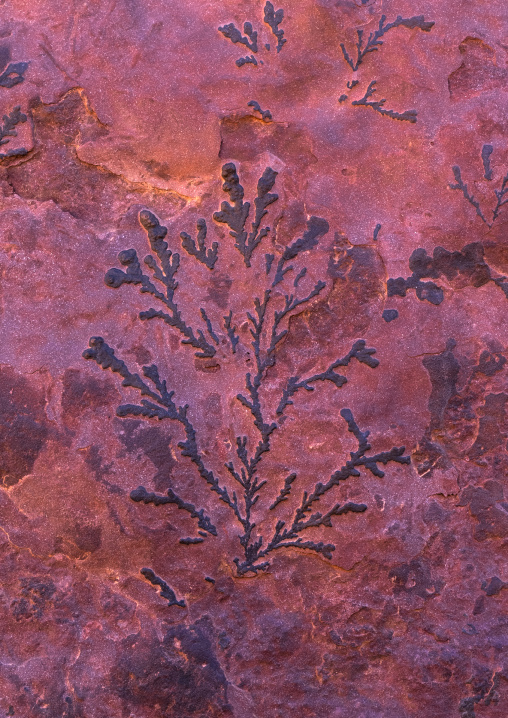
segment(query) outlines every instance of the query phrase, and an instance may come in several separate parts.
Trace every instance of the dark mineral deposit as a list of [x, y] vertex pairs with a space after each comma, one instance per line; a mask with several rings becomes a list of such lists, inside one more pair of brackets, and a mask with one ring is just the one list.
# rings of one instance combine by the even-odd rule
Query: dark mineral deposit
[[63, 4], [49, 0], [0, 0], [0, 718], [507, 718], [508, 704], [508, 4], [484, 0], [93, 0]]

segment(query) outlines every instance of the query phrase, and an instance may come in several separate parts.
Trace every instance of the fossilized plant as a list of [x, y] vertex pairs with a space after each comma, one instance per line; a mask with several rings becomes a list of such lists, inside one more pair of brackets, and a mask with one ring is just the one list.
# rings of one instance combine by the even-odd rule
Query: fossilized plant
[[[335, 546], [314, 537], [321, 527], [332, 527], [333, 518], [350, 512], [359, 513], [368, 509], [365, 504], [332, 502], [325, 510], [316, 511], [317, 504], [343, 481], [359, 475], [363, 467], [379, 478], [384, 475], [380, 467], [391, 462], [410, 463], [403, 446], [373, 455], [368, 439], [369, 432], [359, 428], [350, 409], [344, 408], [340, 413], [358, 445], [349, 458], [326, 479], [303, 491], [293, 515], [269, 523], [270, 511], [280, 511], [299, 481], [295, 472], [280, 477], [279, 494], [268, 508], [262, 509], [257, 505], [268, 483], [263, 468], [270, 450], [273, 434], [281, 429], [284, 416], [298, 393], [313, 391], [317, 382], [328, 382], [340, 389], [348, 380], [336, 370], [345, 367], [354, 359], [374, 369], [379, 363], [362, 339], [355, 341], [348, 353], [332, 362], [324, 371], [308, 376], [288, 376], [277, 402], [270, 407], [264, 390], [268, 371], [277, 363], [277, 352], [288, 333], [287, 322], [296, 310], [311, 303], [325, 288], [325, 282], [319, 281], [300, 293], [299, 282], [307, 275], [303, 266], [292, 283], [293, 289], [284, 288], [302, 255], [312, 250], [330, 229], [324, 219], [311, 217], [302, 236], [286, 246], [279, 256], [266, 254], [266, 288], [252, 298], [253, 310], [247, 313], [254, 368], [246, 370], [243, 388], [236, 395], [238, 410], [250, 413], [254, 428], [251, 436], [237, 435], [235, 449], [225, 466], [226, 476], [220, 476], [210, 467], [201, 449], [192, 407], [178, 403], [178, 388], [169, 386], [155, 364], [142, 367], [142, 375], [130, 370], [103, 338], [93, 336], [83, 356], [120, 375], [123, 379], [122, 386], [139, 392], [140, 402], [123, 404], [116, 410], [119, 417], [142, 417], [147, 420], [172, 421], [179, 425], [182, 437], [179, 446], [182, 456], [188, 459], [218, 500], [228, 506], [241, 529], [239, 537], [242, 555], [234, 558], [238, 575], [265, 570], [274, 551], [284, 548], [306, 549], [331, 559]], [[144, 270], [134, 249], [120, 252], [119, 260], [124, 269], [112, 268], [105, 275], [105, 284], [116, 289], [127, 284], [135, 285], [158, 304], [159, 308], [149, 308], [139, 313], [142, 320], [160, 319], [181, 335], [182, 344], [192, 346], [199, 358], [212, 358], [222, 337], [226, 341], [230, 361], [236, 364], [246, 358], [237, 351], [240, 340], [232, 310], [224, 316], [222, 328], [214, 325], [204, 306], [200, 308], [202, 328], [193, 328], [177, 302], [177, 272], [180, 266], [180, 255], [170, 250], [166, 240], [167, 231], [151, 211], [143, 210], [139, 216], [153, 253], [144, 258]], [[222, 168], [223, 190], [230, 197], [213, 216], [214, 222], [227, 225], [246, 266], [250, 267], [254, 252], [271, 229], [262, 225], [269, 206], [279, 199], [272, 191], [278, 173], [267, 167], [259, 181], [250, 231], [246, 227], [251, 211], [250, 202], [244, 202], [244, 191], [233, 162]], [[200, 538], [182, 540], [186, 543], [201, 542], [208, 534], [216, 535], [218, 530], [208, 513], [183, 499], [171, 488], [166, 495], [155, 494], [140, 486], [130, 494], [134, 501], [158, 505], [173, 504], [197, 520]], [[181, 232], [182, 247], [212, 272], [221, 256], [219, 242], [206, 247], [207, 222], [200, 218], [196, 243], [187, 233]]]
[[[248, 22], [244, 22], [243, 31], [245, 35], [232, 23], [227, 24], [218, 28], [221, 33], [234, 44], [238, 44], [247, 47], [253, 54], [247, 55], [236, 60], [235, 64], [239, 67], [248, 64], [258, 66], [258, 61], [255, 56], [259, 52], [258, 37], [258, 32], [253, 29], [252, 23]], [[284, 36], [284, 31], [280, 26], [284, 18], [284, 12], [281, 8], [275, 11], [273, 4], [269, 0], [265, 3], [264, 10], [263, 20], [270, 28], [272, 33], [277, 40], [276, 50], [277, 54], [280, 52], [287, 40]], [[266, 51], [271, 51], [271, 43], [265, 43], [264, 47]], [[263, 60], [259, 62], [263, 65]]]
[[[508, 204], [508, 172], [502, 179], [499, 189], [494, 189], [494, 194], [497, 200], [492, 212], [492, 218], [489, 223], [481, 207], [480, 203], [470, 192], [467, 185], [462, 178], [460, 167], [456, 165], [452, 167], [455, 183], [449, 185], [450, 189], [460, 190], [465, 198], [475, 209], [476, 213], [490, 229], [499, 216], [502, 207]], [[481, 156], [484, 170], [484, 179], [491, 182], [494, 174], [491, 165], [490, 158], [493, 152], [493, 145], [485, 144], [482, 148]]]
[[[384, 42], [381, 38], [390, 30], [400, 27], [411, 29], [419, 29], [425, 32], [429, 32], [435, 23], [426, 21], [423, 15], [404, 18], [400, 15], [392, 22], [386, 23], [386, 16], [382, 15], [377, 30], [370, 32], [366, 41], [363, 29], [357, 29], [356, 57], [350, 55], [344, 43], [340, 45], [344, 59], [355, 74], [368, 54], [379, 51]], [[380, 114], [400, 121], [417, 122], [417, 110], [407, 110], [401, 113], [385, 108], [386, 98], [377, 100], [371, 99], [376, 91], [377, 80], [371, 80], [363, 96], [351, 102], [352, 106], [360, 106], [369, 107]], [[360, 84], [359, 80], [355, 78], [347, 82], [347, 89], [351, 90]], [[344, 93], [339, 98], [340, 104], [348, 99], [348, 95]]]

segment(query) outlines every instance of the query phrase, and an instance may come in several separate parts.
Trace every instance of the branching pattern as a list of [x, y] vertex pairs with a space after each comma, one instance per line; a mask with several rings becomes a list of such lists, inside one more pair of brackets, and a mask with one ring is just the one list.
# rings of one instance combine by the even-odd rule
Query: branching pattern
[[[3, 116], [3, 125], [0, 125], [0, 146], [7, 144], [10, 140], [11, 137], [17, 136], [16, 125], [27, 122], [27, 116], [20, 111], [20, 106], [15, 106], [11, 113]], [[27, 150], [23, 147], [18, 149], [10, 150], [5, 153], [0, 153], [0, 159], [3, 159], [14, 156], [22, 156], [27, 154]]]
[[178, 284], [174, 278], [180, 264], [179, 254], [173, 254], [164, 240], [167, 230], [151, 212], [145, 210], [140, 213], [140, 222], [147, 232], [151, 248], [157, 257], [158, 263], [152, 254], [144, 258], [145, 265], [151, 270], [155, 280], [165, 287], [165, 291], [160, 291], [147, 275], [143, 273], [136, 251], [132, 249], [122, 251], [118, 256], [119, 262], [126, 268], [125, 272], [116, 268], [110, 269], [105, 276], [105, 284], [113, 288], [117, 288], [124, 284], [131, 284], [140, 285], [140, 291], [150, 295], [155, 298], [164, 306], [166, 311], [158, 310], [151, 308], [138, 314], [142, 320], [149, 320], [155, 318], [161, 319], [169, 325], [176, 328], [184, 337], [181, 344], [189, 344], [197, 350], [196, 357], [212, 357], [215, 353], [215, 349], [205, 338], [203, 331], [199, 329], [196, 333], [183, 319], [174, 297]]
[[297, 473], [292, 473], [285, 478], [284, 485], [275, 501], [273, 503], [269, 508], [270, 511], [276, 508], [278, 504], [286, 500], [290, 494], [293, 483], [297, 477]]
[[236, 327], [232, 327], [232, 310], [230, 310], [229, 314], [224, 317], [224, 327], [226, 331], [231, 344], [232, 353], [235, 354], [236, 352], [236, 346], [238, 345], [239, 339], [236, 333]]
[[223, 189], [230, 197], [230, 202], [222, 202], [220, 211], [214, 213], [213, 217], [216, 222], [226, 224], [230, 229], [230, 234], [235, 240], [235, 246], [240, 252], [244, 258], [245, 265], [249, 268], [253, 252], [270, 230], [269, 226], [260, 229], [261, 221], [267, 213], [267, 207], [278, 199], [278, 195], [270, 192], [274, 185], [277, 174], [273, 169], [267, 167], [258, 182], [257, 189], [257, 196], [254, 202], [256, 210], [255, 217], [252, 223], [250, 233], [244, 228], [250, 212], [250, 202], [243, 202], [244, 191], [233, 163], [226, 163], [222, 169], [222, 176], [224, 180]]
[[213, 325], [204, 308], [201, 308], [200, 311], [202, 317], [206, 324], [208, 332], [215, 344], [219, 344], [219, 339], [213, 329]]
[[184, 232], [180, 234], [182, 241], [182, 247], [191, 255], [196, 257], [196, 259], [207, 266], [211, 270], [213, 269], [218, 257], [218, 243], [213, 241], [211, 249], [206, 249], [205, 244], [207, 233], [207, 228], [205, 219], [199, 219], [197, 223], [197, 241], [193, 240], [190, 235]]
[[[284, 279], [285, 274], [294, 269], [293, 265], [286, 266], [287, 262], [297, 258], [299, 253], [310, 250], [316, 246], [319, 238], [325, 235], [329, 229], [328, 223], [323, 219], [312, 216], [307, 224], [308, 226], [303, 236], [290, 245], [286, 247], [277, 265], [272, 287], [275, 286]], [[267, 275], [271, 269], [267, 267]]]
[[140, 572], [152, 585], [161, 587], [160, 596], [168, 600], [168, 606], [172, 606], [175, 605], [181, 607], [185, 607], [186, 605], [184, 599], [178, 601], [175, 593], [165, 581], [158, 576], [150, 568], [143, 568]]
[[411, 29], [418, 28], [425, 32], [429, 32], [435, 24], [434, 22], [426, 22], [423, 15], [404, 19], [401, 15], [397, 16], [396, 20], [390, 23], [386, 23], [386, 17], [384, 14], [380, 19], [378, 28], [375, 32], [371, 32], [366, 43], [364, 45], [364, 33], [362, 29], [357, 29], [358, 40], [356, 46], [356, 58], [354, 61], [348, 53], [344, 44], [340, 45], [344, 58], [353, 71], [356, 72], [367, 54], [377, 51], [383, 44], [382, 38], [388, 31], [401, 26]]
[[172, 489], [168, 489], [166, 496], [149, 492], [142, 486], [131, 492], [130, 497], [133, 501], [157, 506], [165, 504], [174, 504], [180, 509], [188, 512], [192, 518], [197, 518], [199, 527], [210, 534], [216, 536], [218, 531], [209, 518], [205, 514], [203, 509], [197, 510], [195, 506], [182, 500]]
[[380, 114], [384, 115], [396, 120], [403, 121], [408, 121], [412, 123], [417, 123], [417, 110], [409, 110], [399, 113], [392, 110], [388, 110], [383, 107], [386, 101], [385, 98], [375, 101], [374, 100], [370, 101], [369, 99], [376, 91], [375, 86], [377, 81], [371, 81], [363, 97], [362, 98], [351, 103], [354, 106], [364, 106], [369, 107]]
[[[259, 49], [258, 42], [258, 32], [253, 29], [252, 23], [245, 22], [243, 28], [244, 36], [233, 22], [218, 28], [221, 33], [234, 44], [244, 45], [252, 52], [257, 54]], [[284, 45], [287, 41], [284, 37], [284, 30], [279, 27], [283, 20], [284, 16], [284, 12], [281, 8], [276, 11], [272, 3], [267, 1], [264, 7], [264, 13], [263, 20], [270, 28], [272, 33], [277, 40], [276, 52], [279, 53]], [[236, 64], [239, 68], [246, 64], [252, 64], [257, 66], [258, 62], [253, 55], [247, 55], [236, 60]], [[270, 43], [265, 43], [264, 46], [267, 51], [271, 51]], [[264, 64], [261, 60], [259, 64]]]
[[[357, 72], [365, 57], [370, 53], [377, 52], [383, 44], [382, 37], [391, 30], [398, 27], [405, 27], [409, 29], [419, 29], [425, 32], [430, 32], [435, 23], [426, 21], [423, 15], [416, 16], [409, 18], [404, 18], [399, 15], [392, 23], [386, 23], [386, 16], [382, 14], [377, 31], [370, 32], [366, 42], [363, 29], [357, 29], [356, 57], [352, 57], [348, 52], [344, 43], [340, 44], [344, 59], [353, 72]], [[369, 84], [362, 98], [350, 102], [354, 106], [361, 106], [368, 107], [382, 115], [400, 121], [417, 122], [417, 110], [407, 110], [401, 113], [391, 110], [384, 109], [386, 98], [378, 100], [369, 100], [376, 91], [375, 85], [377, 81], [373, 80]], [[347, 82], [347, 89], [351, 90], [360, 82], [355, 79]], [[339, 103], [343, 103], [348, 99], [348, 95], [344, 93], [339, 96]]]
[[257, 39], [258, 32], [254, 31], [251, 22], [245, 22], [243, 32], [244, 30], [245, 36], [243, 36], [236, 26], [232, 23], [218, 28], [221, 33], [234, 44], [242, 44], [256, 54], [258, 50]]
[[[450, 189], [460, 190], [465, 198], [475, 209], [477, 215], [490, 229], [498, 217], [503, 206], [508, 203], [508, 172], [503, 178], [499, 189], [494, 189], [494, 193], [497, 200], [496, 204], [492, 212], [492, 220], [489, 222], [482, 210], [479, 201], [470, 192], [467, 185], [463, 180], [461, 174], [460, 166], [453, 166], [452, 169], [455, 180], [455, 184], [449, 184]], [[493, 146], [485, 144], [482, 148], [481, 156], [484, 169], [484, 178], [490, 182], [493, 178], [493, 172], [490, 161], [490, 157], [493, 151]]]
[[367, 348], [364, 340], [359, 340], [353, 346], [350, 352], [344, 357], [333, 362], [325, 371], [302, 380], [299, 376], [294, 376], [289, 378], [285, 389], [276, 413], [281, 416], [286, 406], [294, 404], [290, 398], [301, 389], [308, 391], [314, 391], [315, 387], [311, 385], [318, 381], [329, 381], [340, 389], [347, 382], [347, 378], [334, 371], [338, 366], [347, 366], [353, 357], [359, 362], [365, 364], [372, 368], [376, 368], [379, 364], [378, 360], [372, 357], [376, 350]]
[[282, 9], [275, 11], [272, 3], [268, 1], [265, 5], [264, 10], [264, 22], [270, 26], [273, 34], [277, 39], [277, 45], [276, 50], [278, 54], [287, 41], [284, 37], [284, 31], [278, 27], [283, 20], [284, 14]]
[[[267, 373], [276, 363], [278, 349], [288, 333], [288, 320], [300, 308], [308, 305], [324, 291], [326, 282], [320, 281], [301, 290], [298, 283], [306, 281], [305, 266], [298, 271], [291, 291], [284, 288], [286, 275], [296, 269], [295, 261], [314, 248], [330, 228], [324, 218], [309, 217], [305, 233], [284, 248], [277, 262], [267, 261], [268, 285], [260, 296], [253, 297], [253, 310], [246, 313], [250, 329], [250, 347], [237, 351], [240, 341], [231, 311], [223, 317], [225, 335], [216, 330], [203, 307], [201, 315], [212, 341], [231, 347], [231, 362], [243, 361], [249, 349], [253, 366], [246, 372], [244, 389], [236, 394], [239, 409], [247, 410], [253, 422], [253, 435], [238, 435], [231, 459], [225, 464], [226, 480], [208, 465], [208, 459], [201, 450], [189, 405], [179, 405], [155, 364], [142, 367], [142, 375], [131, 371], [102, 337], [92, 337], [82, 356], [121, 376], [123, 387], [138, 393], [139, 401], [117, 407], [117, 416], [174, 422], [180, 426], [181, 438], [178, 444], [182, 457], [189, 459], [202, 479], [220, 502], [226, 505], [241, 528], [239, 539], [242, 555], [233, 559], [239, 576], [266, 570], [273, 551], [284, 548], [304, 549], [330, 559], [336, 546], [313, 538], [317, 529], [332, 527], [332, 519], [344, 514], [365, 512], [367, 505], [348, 502], [342, 505], [335, 502], [322, 512], [315, 510], [317, 502], [342, 481], [359, 476], [362, 467], [379, 477], [384, 476], [380, 466], [392, 462], [407, 464], [403, 446], [373, 455], [367, 439], [369, 432], [361, 431], [348, 408], [340, 413], [359, 445], [350, 458], [323, 483], [317, 482], [311, 492], [304, 491], [289, 520], [278, 519], [272, 528], [266, 528], [263, 519], [270, 512], [294, 499], [291, 492], [298, 475], [293, 471], [286, 476], [275, 500], [264, 489], [271, 483], [263, 476], [263, 466], [270, 451], [273, 434], [283, 425], [284, 414], [301, 390], [313, 392], [318, 382], [330, 382], [339, 390], [347, 379], [335, 369], [348, 366], [352, 358], [374, 370], [380, 362], [374, 358], [375, 348], [367, 348], [365, 340], [357, 340], [346, 355], [334, 361], [323, 371], [304, 378], [298, 375], [289, 377], [271, 408], [266, 389]], [[156, 280], [166, 288], [161, 293], [142, 272], [134, 249], [121, 253], [120, 261], [127, 271], [112, 269], [106, 274], [106, 283], [114, 288], [127, 283], [139, 284], [142, 291], [160, 300], [170, 310], [165, 321], [184, 336], [182, 343], [198, 348], [201, 356], [211, 356], [212, 345], [207, 345], [203, 332], [194, 332], [182, 319], [174, 298], [179, 257], [169, 250], [165, 241], [166, 231], [153, 214], [145, 210], [140, 213], [140, 222], [147, 232], [150, 245], [159, 263], [151, 255], [144, 260]], [[248, 267], [253, 250], [268, 230], [259, 228], [266, 209], [278, 196], [270, 193], [277, 174], [268, 168], [259, 182], [255, 217], [250, 235], [243, 229], [249, 213], [249, 204], [243, 202], [243, 192], [233, 163], [223, 167], [224, 188], [232, 203], [224, 203], [214, 218], [228, 225]], [[151, 493], [141, 485], [130, 494], [133, 501], [158, 506], [171, 503], [197, 521], [199, 537], [181, 538], [180, 544], [200, 544], [207, 535], [217, 535], [217, 528], [205, 511], [186, 501], [170, 488], [165, 495]]]

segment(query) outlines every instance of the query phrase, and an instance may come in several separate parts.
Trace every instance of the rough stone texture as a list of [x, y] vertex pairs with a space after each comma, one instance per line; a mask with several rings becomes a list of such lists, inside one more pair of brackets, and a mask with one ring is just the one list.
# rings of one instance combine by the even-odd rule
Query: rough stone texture
[[[508, 92], [507, 5], [497, 1], [284, 0], [282, 22], [264, 1], [125, 0], [62, 4], [41, 0], [0, 2], [0, 200], [1, 342], [0, 369], [0, 603], [0, 714], [20, 718], [290, 718], [505, 718], [508, 713], [508, 567], [508, 401], [506, 323], [508, 304], [508, 191]], [[246, 435], [249, 457], [261, 436], [250, 410], [235, 397], [249, 395], [245, 374], [257, 375], [250, 319], [284, 256], [294, 268], [273, 285], [260, 352], [265, 357], [274, 314], [284, 308], [284, 296], [306, 297], [321, 279], [326, 286], [280, 321], [288, 333], [277, 344], [261, 377], [260, 402], [269, 445], [256, 468], [262, 487], [252, 513], [251, 543], [262, 534], [266, 548], [280, 518], [289, 526], [302, 499], [342, 467], [344, 482], [328, 490], [302, 520], [340, 505], [357, 507], [301, 534], [314, 545], [273, 550], [263, 570], [254, 571], [238, 541], [243, 529], [234, 516], [233, 490], [242, 506], [243, 489], [224, 465], [241, 468], [235, 439]], [[166, 227], [169, 250], [181, 254], [174, 297], [184, 320], [211, 350], [182, 345], [180, 332], [157, 318], [141, 322], [138, 313], [163, 306], [141, 286], [129, 249], [135, 249], [146, 276], [153, 276], [143, 261], [157, 220]], [[246, 264], [220, 215], [224, 164], [236, 168], [254, 219], [257, 182], [268, 166], [278, 173], [269, 192], [278, 194], [259, 225], [271, 227]], [[182, 421], [117, 408], [143, 399], [130, 373], [88, 341], [98, 336], [153, 389], [141, 368], [155, 364], [196, 433], [199, 458], [220, 484], [211, 492], [190, 453]], [[404, 446], [411, 463], [390, 462], [347, 478], [350, 453], [359, 451], [342, 410], [351, 409], [360, 431], [371, 431], [369, 456]], [[276, 413], [289, 377], [298, 382], [323, 373], [360, 341], [377, 353], [358, 355], [336, 369], [348, 382], [322, 380], [300, 387]], [[206, 251], [219, 244], [213, 270], [182, 247], [181, 231], [197, 242], [196, 222], [207, 219]], [[357, 63], [357, 28], [364, 29], [363, 40], [400, 16], [402, 21]], [[223, 321], [230, 313], [238, 344], [234, 353]], [[286, 247], [315, 233], [295, 259]], [[234, 23], [246, 43], [232, 42], [229, 24]], [[275, 257], [268, 277], [265, 254]]]

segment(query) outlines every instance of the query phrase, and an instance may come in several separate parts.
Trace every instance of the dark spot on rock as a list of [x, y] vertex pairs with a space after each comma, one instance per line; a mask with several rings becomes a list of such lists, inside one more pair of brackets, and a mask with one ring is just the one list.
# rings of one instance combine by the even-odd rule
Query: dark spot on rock
[[416, 450], [412, 455], [412, 459], [416, 466], [419, 476], [431, 476], [434, 469], [446, 467], [447, 463], [446, 453], [443, 447], [431, 441], [428, 436], [424, 436], [419, 442]]
[[144, 164], [148, 171], [160, 178], [164, 180], [170, 180], [172, 177], [171, 169], [170, 165], [166, 162], [159, 162], [155, 160], [148, 160], [150, 161], [144, 162]]
[[98, 550], [102, 544], [102, 530], [101, 526], [97, 526], [84, 522], [78, 522], [75, 523], [73, 534], [73, 541], [80, 550], [87, 553], [92, 553]]
[[492, 47], [484, 42], [480, 38], [466, 37], [458, 46], [463, 59], [461, 65], [451, 73], [448, 79], [448, 85], [451, 98], [455, 100], [470, 98], [490, 90], [506, 87], [508, 72], [504, 67], [498, 67], [495, 58], [495, 53]]
[[382, 317], [384, 321], [388, 323], [398, 318], [399, 314], [397, 310], [393, 309], [388, 309], [383, 311]]
[[468, 486], [460, 493], [459, 506], [468, 506], [472, 516], [478, 521], [478, 525], [475, 529], [474, 538], [480, 541], [496, 537], [503, 538], [508, 535], [508, 512], [504, 507], [504, 495], [502, 486], [498, 481], [489, 480], [481, 487]]
[[154, 465], [158, 471], [153, 478], [154, 488], [158, 491], [165, 491], [171, 486], [173, 473], [176, 463], [171, 450], [172, 437], [156, 426], [140, 427], [140, 422], [131, 420], [125, 420], [117, 424], [122, 427], [117, 433], [119, 439], [124, 445], [127, 451], [131, 453], [141, 450]]
[[231, 597], [234, 592], [235, 588], [234, 582], [231, 577], [221, 577], [216, 580], [214, 586], [215, 591], [218, 595], [218, 599], [222, 601]]
[[205, 420], [206, 436], [207, 444], [215, 445], [217, 438], [217, 427], [221, 426], [223, 419], [223, 412], [221, 396], [218, 392], [213, 392], [206, 397], [203, 403], [203, 416]]
[[218, 639], [218, 643], [221, 649], [225, 650], [230, 646], [231, 642], [231, 640], [227, 635], [225, 631], [223, 631], [219, 633]]
[[88, 409], [95, 410], [101, 407], [108, 406], [118, 400], [118, 393], [112, 381], [107, 377], [97, 377], [80, 371], [76, 369], [67, 369], [62, 377], [63, 389], [61, 403], [64, 418], [77, 419]]
[[110, 482], [106, 477], [112, 473], [113, 462], [108, 463], [104, 463], [100, 451], [100, 447], [96, 445], [93, 445], [84, 449], [84, 457], [85, 463], [92, 471], [97, 481], [105, 486], [111, 493], [121, 495], [125, 492], [117, 485]]
[[443, 419], [445, 409], [451, 397], [456, 394], [456, 384], [460, 369], [460, 365], [452, 353], [456, 343], [452, 340], [449, 340], [445, 351], [439, 355], [427, 357], [423, 359], [422, 363], [428, 373], [432, 385], [432, 389], [428, 404], [429, 411], [431, 415], [431, 421], [430, 426], [431, 430], [442, 427]]
[[460, 394], [456, 388], [461, 366], [453, 353], [455, 341], [449, 338], [445, 351], [437, 355], [425, 357], [422, 362], [429, 375], [432, 387], [428, 403], [430, 422], [413, 455], [413, 460], [416, 465], [418, 473], [423, 476], [430, 476], [434, 469], [449, 467], [451, 457], [459, 456], [461, 451], [466, 451], [476, 430], [477, 419], [472, 405], [473, 397], [467, 387]]
[[16, 620], [36, 618], [34, 619], [41, 619], [45, 611], [47, 603], [51, 601], [56, 591], [54, 583], [50, 580], [41, 580], [37, 578], [21, 578], [21, 598], [12, 602], [11, 608]]
[[445, 511], [441, 506], [436, 500], [431, 500], [427, 505], [424, 510], [423, 519], [426, 524], [434, 523], [441, 524], [445, 521], [449, 514], [449, 512]]
[[85, 452], [85, 462], [95, 474], [97, 480], [102, 482], [105, 476], [109, 474], [111, 470], [112, 464], [103, 464], [102, 458], [100, 454], [99, 446], [93, 445]]
[[424, 599], [433, 598], [439, 594], [444, 585], [443, 581], [439, 580], [433, 581], [430, 569], [422, 560], [414, 559], [409, 563], [405, 563], [396, 567], [389, 572], [389, 578], [394, 582], [394, 595], [402, 593], [414, 594]]
[[176, 716], [183, 718], [232, 718], [232, 713], [226, 698], [226, 678], [213, 650], [212, 643], [205, 631], [205, 626], [194, 624], [189, 627], [181, 625], [171, 628], [161, 642], [153, 635], [140, 634], [126, 638], [122, 643], [120, 658], [111, 675], [111, 689], [119, 695], [131, 710], [151, 709], [165, 716]]
[[432, 257], [428, 255], [425, 249], [419, 248], [412, 253], [409, 260], [409, 268], [412, 272], [411, 276], [406, 279], [402, 277], [388, 279], [387, 286], [387, 297], [396, 296], [405, 297], [409, 289], [414, 289], [418, 298], [422, 301], [426, 300], [432, 304], [437, 305], [441, 304], [444, 298], [444, 290], [433, 282], [422, 282], [424, 278], [437, 279], [443, 275], [450, 283], [456, 280], [457, 286], [470, 285], [477, 288], [492, 280], [490, 268], [484, 260], [484, 249], [482, 243], [476, 242], [465, 246], [459, 251], [451, 252], [439, 246], [434, 249]]
[[487, 707], [492, 703], [498, 703], [500, 697], [497, 691], [502, 673], [500, 672], [494, 672], [486, 666], [473, 663], [473, 676], [466, 682], [469, 684], [474, 695], [461, 700], [459, 706], [459, 712], [460, 718], [477, 718], [477, 714], [474, 707], [482, 704]]
[[216, 359], [212, 358], [204, 358], [194, 357], [194, 365], [196, 370], [207, 373], [212, 373], [216, 372], [220, 370], [220, 363]]
[[472, 615], [479, 615], [485, 611], [485, 596], [479, 596], [476, 600], [473, 608]]
[[504, 582], [498, 577], [494, 575], [488, 582], [486, 581], [483, 582], [481, 587], [484, 592], [485, 590], [486, 596], [491, 596], [498, 595], [502, 589], [507, 588], [508, 584]]
[[150, 351], [145, 347], [141, 345], [137, 344], [130, 349], [126, 351], [126, 355], [132, 355], [139, 366], [146, 365], [152, 362], [152, 355]]
[[468, 453], [469, 458], [473, 460], [477, 459], [487, 452], [497, 448], [505, 443], [508, 432], [508, 418], [506, 412], [506, 403], [508, 399], [508, 395], [504, 393], [498, 394], [489, 394], [485, 396], [485, 401], [483, 406], [480, 410], [481, 415], [477, 438]]
[[45, 414], [45, 398], [43, 390], [8, 366], [3, 366], [0, 370], [0, 453], [2, 458], [0, 466], [0, 478], [5, 486], [13, 486], [32, 471], [36, 460], [47, 440], [49, 431]]
[[233, 281], [228, 277], [217, 272], [214, 272], [208, 282], [208, 292], [205, 297], [205, 301], [210, 301], [214, 303], [222, 310], [226, 310], [228, 307], [229, 294]]
[[502, 370], [507, 360], [501, 353], [492, 353], [487, 350], [485, 350], [481, 353], [478, 365], [475, 369], [475, 371], [483, 374], [489, 377]]

